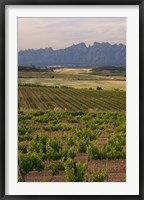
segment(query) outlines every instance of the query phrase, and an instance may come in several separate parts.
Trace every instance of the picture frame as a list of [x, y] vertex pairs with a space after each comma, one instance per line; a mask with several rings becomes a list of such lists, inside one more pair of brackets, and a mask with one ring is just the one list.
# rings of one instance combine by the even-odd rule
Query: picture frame
[[[0, 22], [1, 26], [0, 37], [0, 59], [1, 63], [0, 70], [0, 123], [1, 121], [0, 128], [0, 199], [56, 199], [65, 198], [65, 199], [69, 198], [73, 199], [78, 198], [82, 198], [109, 199], [144, 199], [144, 170], [143, 172], [144, 164], [143, 158], [144, 154], [144, 144], [143, 146], [144, 138], [143, 134], [144, 128], [143, 122], [144, 116], [144, 78], [143, 80], [144, 72], [143, 68], [144, 64], [143, 52], [144, 54], [144, 0], [96, 0], [84, 1], [78, 0], [80, 1], [71, 0], [67, 2], [63, 0], [59, 1], [60, 0], [30, 0], [32, 1], [24, 0], [21, 1], [17, 0], [4, 0], [6, 1], [0, 0]], [[6, 173], [5, 156], [7, 151], [6, 140], [5, 136], [7, 128], [6, 129], [7, 124], [6, 111], [7, 111], [6, 102], [11, 100], [5, 98], [7, 93], [6, 90], [8, 89], [5, 83], [7, 78], [6, 75], [7, 71], [6, 66], [6, 60], [5, 60], [7, 52], [5, 47], [6, 43], [5, 41], [7, 32], [5, 30], [6, 22], [5, 13], [5, 9], [7, 5], [18, 5], [22, 6], [26, 5], [30, 6], [39, 5], [94, 5], [124, 5], [122, 6], [130, 5], [128, 6], [135, 5], [139, 5], [139, 195], [92, 195], [58, 195], [60, 194], [52, 195], [16, 195], [18, 194], [12, 195], [7, 195], [5, 192], [7, 186], [5, 181], [6, 177]]]

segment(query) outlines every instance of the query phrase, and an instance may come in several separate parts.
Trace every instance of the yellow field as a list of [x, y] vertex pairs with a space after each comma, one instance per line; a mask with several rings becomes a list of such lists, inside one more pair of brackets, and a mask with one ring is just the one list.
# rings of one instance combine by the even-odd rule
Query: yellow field
[[33, 84], [45, 86], [59, 86], [61, 87], [66, 86], [76, 88], [85, 88], [90, 89], [88, 88], [96, 89], [97, 87], [101, 87], [102, 89], [109, 90], [114, 90], [118, 89], [122, 90], [126, 90], [126, 79], [125, 77], [115, 76], [104, 76], [92, 75], [90, 70], [92, 69], [88, 68], [80, 68], [76, 69], [72, 68], [64, 68], [62, 69], [57, 69], [53, 71], [55, 72], [19, 72], [19, 84]]
[[56, 73], [65, 74], [75, 74], [90, 73], [91, 72], [91, 68], [59, 68], [61, 69], [56, 69], [55, 71]]

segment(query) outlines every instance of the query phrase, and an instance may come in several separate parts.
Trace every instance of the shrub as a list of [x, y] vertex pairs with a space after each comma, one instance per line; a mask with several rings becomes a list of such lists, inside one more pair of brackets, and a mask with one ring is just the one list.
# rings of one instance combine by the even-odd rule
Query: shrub
[[23, 127], [19, 127], [18, 130], [19, 135], [25, 135], [27, 133], [32, 133], [30, 132], [35, 131], [39, 129], [35, 127], [31, 127], [21, 126]]
[[86, 173], [86, 164], [77, 163], [77, 164], [74, 162], [73, 161], [71, 158], [68, 158], [65, 164], [65, 165], [66, 181], [71, 182], [83, 182], [85, 179], [87, 174]]
[[33, 111], [31, 114], [34, 116], [39, 116], [44, 114], [45, 113], [41, 110], [35, 110], [37, 111]]
[[49, 124], [45, 127], [42, 128], [46, 131], [59, 131], [57, 130], [67, 131], [72, 129], [72, 126], [71, 126], [67, 124], [60, 123], [56, 124]]
[[55, 164], [52, 160], [49, 165], [49, 169], [52, 170], [53, 175], [55, 175], [59, 173], [58, 166], [59, 165]]
[[97, 87], [96, 89], [98, 90], [102, 90], [102, 88], [98, 86]]
[[65, 169], [64, 166], [63, 160], [61, 160], [57, 162], [51, 161], [49, 165], [48, 169], [52, 170], [53, 175], [55, 175], [59, 173], [59, 170], [64, 170]]
[[26, 135], [18, 135], [18, 140], [21, 141], [31, 141], [32, 140], [32, 136], [28, 133], [24, 134]]
[[96, 145], [90, 144], [88, 147], [88, 155], [90, 159], [95, 159], [95, 160], [100, 158], [101, 156], [99, 151]]
[[74, 139], [72, 136], [68, 136], [66, 142], [67, 140], [67, 144], [70, 146], [73, 146], [75, 144]]
[[31, 165], [33, 170], [40, 171], [42, 171], [44, 169], [44, 165], [40, 156], [40, 155], [34, 152], [33, 153], [29, 153], [28, 156], [29, 156]]
[[71, 115], [74, 116], [81, 116], [85, 114], [83, 111], [74, 111], [76, 112], [71, 112]]
[[27, 153], [27, 148], [26, 144], [20, 144], [19, 142], [18, 147], [19, 152], [23, 153]]
[[60, 155], [63, 159], [64, 161], [67, 160], [68, 154], [68, 150], [65, 148], [64, 148], [60, 150]]
[[25, 114], [21, 112], [19, 112], [18, 115], [18, 120], [19, 122], [22, 121], [29, 119], [33, 118], [32, 117], [32, 114], [31, 113], [27, 114]]
[[64, 170], [65, 169], [63, 160], [61, 159], [62, 160], [58, 161], [57, 166], [58, 164], [58, 169], [60, 170]]
[[74, 147], [71, 147], [68, 152], [68, 156], [71, 158], [74, 158], [75, 156]]
[[46, 114], [45, 114], [41, 116], [37, 115], [39, 116], [36, 115], [35, 119], [34, 117], [34, 122], [44, 123], [48, 123], [49, 121], [49, 116]]
[[59, 142], [59, 138], [55, 137], [51, 137], [53, 138], [50, 138], [46, 145], [46, 154], [48, 159], [51, 160], [56, 160], [61, 158], [63, 156], [61, 155], [66, 153], [65, 150], [64, 148], [63, 150], [63, 144], [62, 144], [60, 140]]
[[87, 121], [91, 119], [93, 117], [88, 113], [86, 114], [82, 117], [83, 120], [87, 122]]
[[106, 169], [101, 169], [103, 170], [92, 171], [92, 174], [93, 182], [104, 182], [106, 177], [107, 173]]
[[18, 182], [22, 182], [22, 179], [19, 175], [18, 180]]
[[49, 78], [54, 78], [54, 75], [50, 75]]
[[44, 169], [44, 165], [43, 163], [40, 155], [34, 152], [33, 153], [29, 153], [26, 155], [25, 155], [21, 153], [19, 153], [19, 168], [23, 174], [29, 173], [28, 172], [33, 170], [40, 171]]
[[87, 145], [86, 141], [82, 140], [80, 140], [77, 144], [79, 154], [80, 153], [85, 153], [87, 149]]
[[91, 141], [95, 140], [101, 135], [101, 131], [99, 130], [100, 131], [90, 132], [89, 134], [89, 138]]
[[[46, 135], [40, 135], [36, 134], [33, 138], [30, 143], [29, 150], [30, 152], [34, 152], [41, 153], [41, 155], [46, 153], [46, 142], [47, 138]], [[44, 160], [44, 157], [43, 158]]]
[[22, 173], [25, 174], [32, 170], [32, 167], [31, 162], [29, 157], [21, 153], [19, 153], [19, 168]]
[[124, 134], [112, 134], [108, 139], [108, 140], [104, 147], [102, 151], [103, 155], [103, 158], [115, 159], [120, 158], [124, 158], [126, 157], [126, 153], [123, 149], [123, 145], [124, 146], [126, 142], [126, 137], [125, 139], [126, 135]]
[[69, 123], [79, 123], [80, 121], [80, 120], [76, 118], [77, 116], [75, 118], [71, 118], [67, 120]]

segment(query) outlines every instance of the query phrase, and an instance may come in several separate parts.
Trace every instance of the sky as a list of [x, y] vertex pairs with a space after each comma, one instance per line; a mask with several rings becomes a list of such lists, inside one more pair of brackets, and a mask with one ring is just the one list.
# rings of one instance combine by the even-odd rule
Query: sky
[[54, 50], [58, 49], [62, 49], [78, 43], [84, 42], [87, 46], [91, 45], [95, 42], [108, 42], [112, 44], [120, 44], [118, 43], [126, 44], [126, 18], [18, 18], [18, 50], [32, 49], [47, 48], [52, 47]]

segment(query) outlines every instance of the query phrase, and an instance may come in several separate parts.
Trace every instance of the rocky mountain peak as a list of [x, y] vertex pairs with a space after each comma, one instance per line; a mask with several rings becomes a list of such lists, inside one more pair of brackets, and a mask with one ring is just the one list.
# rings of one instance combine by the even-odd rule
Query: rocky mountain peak
[[38, 67], [42, 67], [54, 65], [74, 65], [89, 66], [93, 67], [98, 66], [126, 66], [126, 46], [122, 44], [115, 44], [113, 45], [107, 42], [100, 43], [96, 42], [91, 46], [87, 47], [85, 43], [83, 42], [82, 42], [78, 44], [73, 44], [73, 45], [64, 49], [54, 50], [50, 47], [45, 49], [36, 49], [38, 50], [30, 49], [18, 52], [18, 65], [21, 66], [30, 66], [31, 64]]

